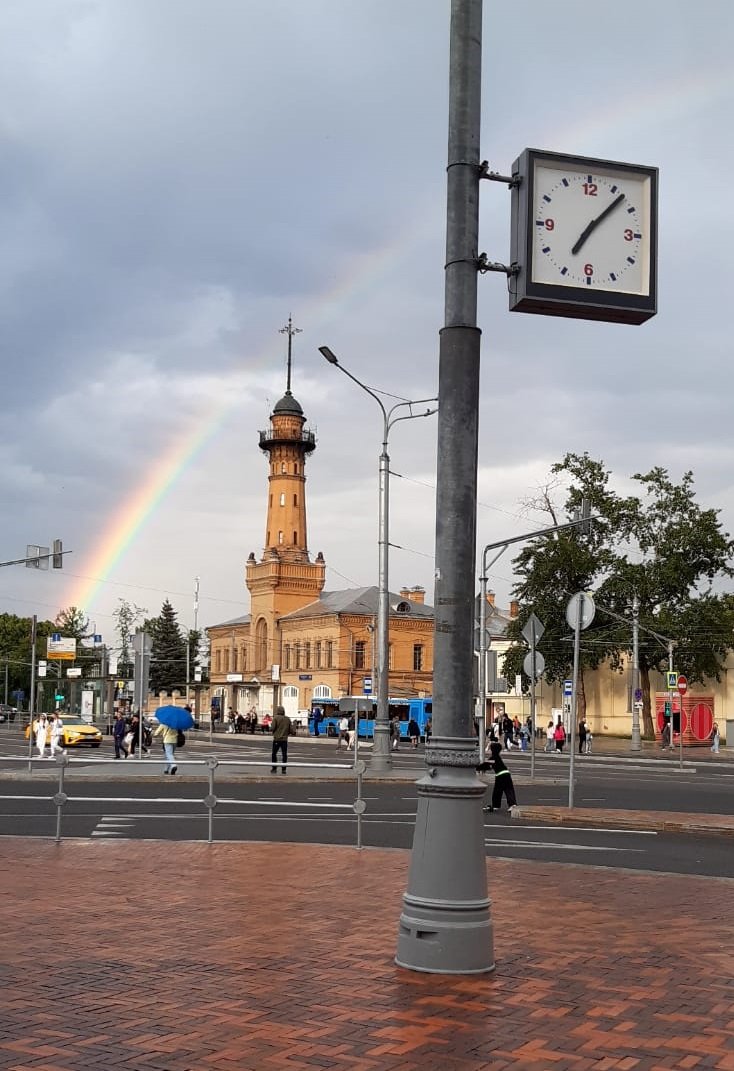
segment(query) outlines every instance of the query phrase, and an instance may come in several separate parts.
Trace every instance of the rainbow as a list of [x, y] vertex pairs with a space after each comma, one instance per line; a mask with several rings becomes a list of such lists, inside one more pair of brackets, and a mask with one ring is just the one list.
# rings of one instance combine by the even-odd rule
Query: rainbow
[[[65, 604], [79, 607], [89, 613], [105, 584], [178, 480], [222, 430], [237, 410], [237, 398], [205, 415], [169, 444], [145, 474], [142, 480], [109, 518], [95, 547], [83, 565], [85, 575], [76, 577], [74, 586], [69, 589]], [[734, 83], [730, 70], [713, 72], [703, 80], [698, 71], [682, 74], [673, 81], [661, 83], [645, 96], [645, 107], [640, 107], [640, 96], [634, 93], [618, 101], [602, 114], [590, 113], [544, 139], [549, 144], [536, 146], [581, 154], [588, 151], [587, 144], [600, 145], [602, 135], [608, 144], [614, 133], [624, 130], [625, 140], [635, 136], [635, 131], [667, 117], [674, 118], [703, 109], [713, 100], [731, 94]], [[390, 240], [374, 250], [352, 259], [352, 270], [340, 275], [332, 287], [315, 298], [306, 318], [313, 325], [326, 326], [337, 314], [341, 316], [414, 246], [434, 229], [435, 207], [418, 204], [402, 228], [394, 228]], [[264, 366], [274, 358], [275, 346], [273, 342], [273, 348], [260, 355], [257, 363]], [[613, 144], [601, 154], [610, 157], [615, 152]], [[526, 146], [518, 144], [514, 146], [518, 153]]]
[[[238, 412], [240, 399], [233, 391], [228, 400], [204, 415], [174, 439], [152, 463], [142, 480], [114, 510], [90, 554], [82, 561], [81, 570], [67, 590], [62, 605], [79, 607], [88, 615], [95, 607], [95, 603], [113, 573], [180, 478], [195, 462]], [[414, 240], [418, 229], [425, 227], [426, 213], [416, 213], [412, 223], [394, 231], [390, 241], [376, 250], [354, 259], [351, 272], [339, 276], [335, 284], [316, 299], [308, 316], [309, 321], [326, 323], [362, 294]], [[276, 351], [276, 341], [251, 362], [262, 367], [272, 366]]]

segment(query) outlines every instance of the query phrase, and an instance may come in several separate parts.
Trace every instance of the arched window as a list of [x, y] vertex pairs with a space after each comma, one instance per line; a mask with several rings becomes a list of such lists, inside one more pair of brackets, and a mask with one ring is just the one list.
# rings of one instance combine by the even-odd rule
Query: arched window
[[285, 492], [281, 492], [280, 497], [280, 505], [281, 507], [285, 505]]
[[260, 619], [257, 624], [256, 633], [256, 650], [255, 652], [257, 668], [262, 669], [266, 668], [267, 662], [267, 625], [264, 619]]
[[278, 537], [278, 541], [279, 545], [283, 545], [283, 532], [279, 530]]
[[328, 685], [320, 684], [313, 689], [313, 698], [318, 699], [324, 699], [331, 698], [332, 694], [331, 689]]
[[291, 698], [298, 698], [298, 688], [294, 686], [288, 685], [283, 688], [282, 693], [284, 699]]

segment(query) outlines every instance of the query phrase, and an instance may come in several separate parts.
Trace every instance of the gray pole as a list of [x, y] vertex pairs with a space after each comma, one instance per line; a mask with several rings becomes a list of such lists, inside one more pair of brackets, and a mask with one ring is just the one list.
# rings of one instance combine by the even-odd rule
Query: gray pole
[[[673, 691], [670, 687], [668, 691], [670, 716], [669, 723], [669, 750], [673, 751]], [[668, 640], [668, 663], [669, 673], [674, 673], [674, 645], [672, 640]]]
[[574, 788], [575, 730], [577, 711], [577, 700], [580, 654], [580, 637], [582, 617], [584, 602], [583, 596], [580, 592], [575, 597], [577, 601], [577, 610], [574, 634], [572, 701], [568, 739], [569, 745], [569, 773], [568, 808], [574, 808]]
[[536, 725], [536, 679], [537, 675], [536, 666], [536, 631], [535, 616], [533, 613], [531, 621], [531, 667], [532, 671], [530, 699], [531, 734], [531, 754], [530, 771], [531, 779], [534, 779], [535, 773], [535, 747]]
[[468, 974], [494, 970], [494, 937], [488, 892], [482, 799], [486, 787], [474, 772], [478, 754], [471, 723], [473, 715], [472, 674], [474, 617], [480, 333], [476, 325], [477, 289], [482, 0], [451, 0], [445, 299], [445, 324], [440, 341], [437, 464], [434, 681], [433, 734], [426, 747], [427, 774], [418, 783], [418, 804], [409, 876], [400, 919], [396, 960], [399, 966], [426, 972]]
[[486, 702], [487, 680], [486, 608], [487, 588], [486, 566], [483, 560], [482, 574], [480, 582], [479, 647], [479, 659], [478, 680], [479, 702], [480, 715], [478, 728], [479, 762], [484, 762], [486, 754]]
[[36, 647], [37, 643], [37, 616], [34, 614], [32, 618], [32, 635], [30, 680], [29, 699], [29, 752], [28, 756], [29, 762], [29, 772], [32, 768], [33, 729], [35, 696]]
[[633, 597], [633, 659], [632, 716], [631, 751], [641, 751], [641, 742], [639, 712], [636, 696], [639, 689], [639, 600], [636, 593]]

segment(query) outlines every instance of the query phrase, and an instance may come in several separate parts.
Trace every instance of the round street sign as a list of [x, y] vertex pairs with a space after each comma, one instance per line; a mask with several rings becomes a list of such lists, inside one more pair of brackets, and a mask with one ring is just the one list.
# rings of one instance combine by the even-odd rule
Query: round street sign
[[682, 696], [686, 694], [688, 687], [687, 677], [683, 675], [679, 675], [677, 683], [677, 689], [680, 695]]
[[592, 597], [589, 593], [583, 592], [579, 592], [572, 596], [567, 605], [566, 612], [566, 617], [567, 623], [570, 629], [575, 630], [578, 620], [579, 626], [582, 630], [587, 628], [594, 619], [595, 611], [595, 605]]
[[[535, 651], [535, 679], [538, 679], [542, 674], [545, 667], [545, 661], [542, 653]], [[523, 669], [527, 677], [533, 678], [533, 656], [532, 652], [528, 652], [525, 656], [523, 664]]]

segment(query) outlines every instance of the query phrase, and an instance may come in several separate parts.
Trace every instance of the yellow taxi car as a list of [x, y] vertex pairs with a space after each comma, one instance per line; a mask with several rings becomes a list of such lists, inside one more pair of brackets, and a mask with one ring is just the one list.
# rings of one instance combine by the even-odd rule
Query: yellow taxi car
[[102, 740], [102, 733], [100, 729], [84, 720], [78, 715], [64, 715], [60, 716], [64, 727], [61, 743], [64, 747], [82, 746], [86, 745], [96, 748], [100, 747]]

